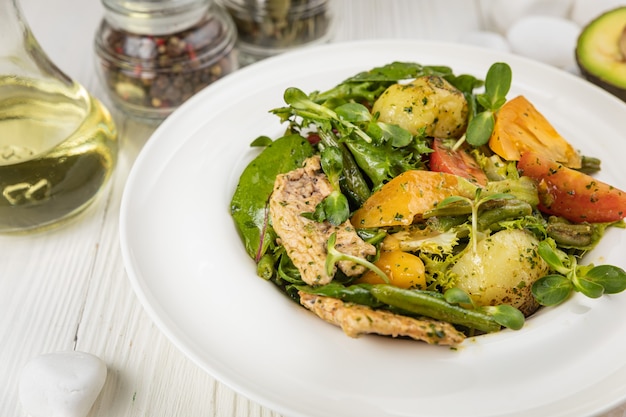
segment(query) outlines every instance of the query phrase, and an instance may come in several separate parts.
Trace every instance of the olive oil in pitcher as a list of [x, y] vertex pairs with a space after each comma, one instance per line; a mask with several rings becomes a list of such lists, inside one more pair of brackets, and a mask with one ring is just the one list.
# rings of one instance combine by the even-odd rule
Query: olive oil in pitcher
[[108, 110], [79, 84], [70, 79], [51, 62], [40, 48], [22, 17], [17, 0], [0, 0], [0, 38], [4, 39], [0, 46], [0, 233], [13, 233], [44, 229], [59, 224], [80, 212], [92, 202], [108, 181], [116, 164], [118, 142], [116, 128]]
[[73, 85], [70, 96], [56, 87], [13, 77], [0, 76], [0, 232], [14, 232], [47, 226], [81, 211], [96, 195], [109, 178], [115, 165], [117, 143], [115, 128], [108, 112], [79, 85]]

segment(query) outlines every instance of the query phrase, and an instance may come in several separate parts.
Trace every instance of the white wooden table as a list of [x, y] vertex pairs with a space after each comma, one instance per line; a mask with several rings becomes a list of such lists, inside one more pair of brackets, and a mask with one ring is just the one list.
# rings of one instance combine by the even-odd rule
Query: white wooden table
[[[120, 253], [118, 222], [121, 196], [130, 167], [154, 128], [128, 119], [114, 111], [122, 146], [114, 178], [106, 192], [85, 214], [63, 228], [46, 233], [23, 236], [0, 236], [0, 417], [26, 417], [18, 401], [18, 382], [20, 371], [27, 361], [42, 353], [64, 350], [78, 350], [93, 353], [107, 362], [108, 376], [103, 390], [91, 411], [89, 417], [193, 417], [198, 416], [237, 417], [277, 416], [277, 414], [239, 395], [204, 372], [174, 347], [147, 316], [132, 290], [126, 275]], [[481, 28], [482, 22], [477, 0], [337, 0], [337, 26], [334, 41], [381, 38], [405, 38], [456, 41], [461, 34]], [[94, 70], [93, 37], [102, 15], [100, 0], [21, 0], [27, 21], [46, 52], [60, 68], [108, 104]], [[619, 417], [626, 415], [625, 406], [602, 416]]]

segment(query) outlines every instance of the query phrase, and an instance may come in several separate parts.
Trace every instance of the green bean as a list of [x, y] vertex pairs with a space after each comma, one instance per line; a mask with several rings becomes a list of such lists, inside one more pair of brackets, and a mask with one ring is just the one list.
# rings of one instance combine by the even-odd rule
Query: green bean
[[550, 222], [546, 228], [547, 235], [555, 240], [559, 245], [569, 247], [586, 247], [593, 244], [595, 235], [593, 226], [589, 224], [572, 224], [556, 222]]
[[[445, 232], [457, 226], [465, 224], [468, 220], [467, 214], [463, 215], [457, 216], [445, 216], [431, 217], [426, 220], [426, 225], [431, 229], [436, 231]], [[464, 231], [464, 229], [459, 229], [456, 231], [458, 237], [461, 238], [467, 237], [470, 231]]]
[[274, 265], [275, 263], [275, 259], [273, 255], [269, 254], [264, 254], [260, 259], [257, 265], [257, 275], [262, 278], [267, 280], [271, 279], [274, 275], [275, 271]]
[[576, 170], [587, 174], [591, 174], [599, 172], [601, 168], [601, 160], [597, 158], [588, 156], [582, 156], [581, 167]]
[[370, 294], [371, 284], [358, 284], [347, 286], [332, 282], [332, 283], [317, 287], [305, 286], [295, 286], [299, 290], [311, 294], [335, 298], [339, 299], [345, 302], [350, 302], [374, 308], [381, 307], [383, 304]]
[[513, 195], [516, 199], [524, 201], [534, 207], [538, 205], [539, 201], [537, 187], [534, 181], [527, 177], [522, 177], [515, 179], [507, 179], [499, 181], [492, 181], [487, 184], [483, 190], [482, 195], [487, 196], [504, 193]]
[[493, 224], [502, 221], [513, 218], [517, 218], [531, 215], [533, 210], [529, 203], [519, 200], [514, 199], [512, 200], [492, 200], [485, 203], [478, 217], [477, 223], [480, 230], [484, 230]]
[[441, 297], [436, 297], [424, 291], [403, 289], [389, 285], [383, 284], [373, 285], [370, 291], [378, 300], [393, 307], [398, 308], [413, 314], [416, 314], [486, 332], [493, 332], [498, 331], [502, 328], [493, 317], [479, 311], [475, 310], [466, 309], [456, 305], [450, 304]]
[[[471, 215], [472, 211], [472, 205], [467, 202], [463, 201], [459, 201], [451, 204], [447, 204], [442, 207], [436, 207], [427, 211], [423, 213], [422, 218], [429, 219], [435, 217], [441, 218], [442, 217], [455, 217]], [[461, 217], [462, 221], [465, 222], [467, 221], [467, 217]]]
[[[494, 223], [512, 218], [517, 218], [526, 216], [532, 214], [532, 206], [526, 202], [516, 199], [498, 199], [487, 201], [482, 204], [478, 220], [478, 225], [479, 229], [483, 230]], [[423, 218], [429, 219], [434, 217], [441, 218], [456, 217], [464, 222], [468, 220], [466, 216], [472, 214], [472, 206], [464, 202], [460, 202], [446, 205], [440, 208], [437, 207], [424, 213]]]

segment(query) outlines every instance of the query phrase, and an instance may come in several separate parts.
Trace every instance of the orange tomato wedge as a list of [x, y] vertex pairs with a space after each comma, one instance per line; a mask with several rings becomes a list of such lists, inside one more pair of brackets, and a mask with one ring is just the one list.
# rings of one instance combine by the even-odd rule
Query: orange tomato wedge
[[[421, 259], [415, 255], [397, 250], [398, 251], [381, 252], [380, 257], [375, 263], [389, 278], [390, 284], [402, 288], [415, 288], [426, 289], [426, 282], [425, 267]], [[385, 283], [382, 278], [370, 270], [356, 281], [358, 283], [381, 284]]]
[[415, 217], [433, 208], [441, 201], [450, 196], [456, 195], [474, 198], [476, 187], [467, 180], [452, 174], [421, 170], [410, 170], [399, 175], [384, 185], [367, 199], [363, 206], [354, 213], [351, 219], [352, 225], [358, 228], [381, 227], [412, 224]]
[[581, 155], [562, 137], [542, 114], [523, 96], [519, 96], [505, 103], [496, 114], [494, 130], [489, 141], [490, 149], [504, 159], [510, 161], [518, 161], [524, 152], [533, 152], [553, 161], [559, 162], [570, 168], [581, 168]]
[[621, 190], [583, 173], [566, 167], [561, 164], [552, 161], [538, 154], [526, 152], [517, 164], [518, 169], [522, 175], [532, 178], [537, 182], [540, 203], [538, 207], [542, 212], [562, 217], [576, 223], [585, 222], [594, 223], [618, 221], [626, 216], [626, 193]]

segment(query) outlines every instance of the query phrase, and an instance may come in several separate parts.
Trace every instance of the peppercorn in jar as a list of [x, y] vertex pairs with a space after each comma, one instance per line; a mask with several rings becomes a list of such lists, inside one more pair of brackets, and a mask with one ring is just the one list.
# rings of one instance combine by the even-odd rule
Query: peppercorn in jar
[[100, 76], [113, 103], [120, 109], [131, 116], [158, 121], [163, 119], [194, 94], [215, 81], [237, 69], [238, 63], [234, 46], [237, 36], [234, 24], [230, 16], [217, 5], [208, 0], [102, 0], [106, 12], [95, 37], [95, 46]]

